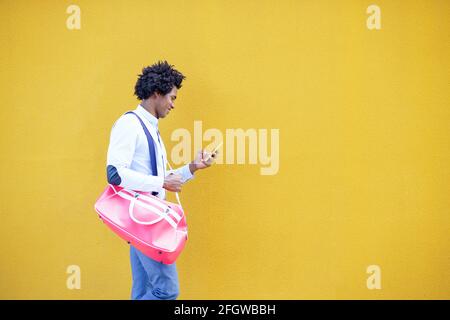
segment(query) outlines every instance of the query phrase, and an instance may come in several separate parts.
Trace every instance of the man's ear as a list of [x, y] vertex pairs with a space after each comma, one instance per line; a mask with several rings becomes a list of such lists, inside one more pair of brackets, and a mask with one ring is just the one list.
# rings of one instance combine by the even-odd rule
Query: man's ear
[[161, 95], [159, 93], [155, 91], [149, 98], [150, 99], [155, 99], [159, 97]]

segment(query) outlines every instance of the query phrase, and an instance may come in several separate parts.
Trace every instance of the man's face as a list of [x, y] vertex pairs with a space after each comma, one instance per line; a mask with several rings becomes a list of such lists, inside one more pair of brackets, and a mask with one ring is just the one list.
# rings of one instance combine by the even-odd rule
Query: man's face
[[170, 110], [174, 108], [176, 106], [174, 105], [177, 95], [177, 88], [174, 86], [171, 91], [167, 94], [166, 95], [156, 94], [156, 114], [157, 118], [164, 118], [169, 114]]

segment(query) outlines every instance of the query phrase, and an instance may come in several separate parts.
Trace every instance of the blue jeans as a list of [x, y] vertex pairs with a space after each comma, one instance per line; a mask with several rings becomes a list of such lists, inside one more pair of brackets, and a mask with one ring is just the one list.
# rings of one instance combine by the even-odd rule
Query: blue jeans
[[175, 300], [179, 294], [179, 289], [178, 276], [175, 263], [168, 265], [160, 263], [146, 256], [137, 249], [130, 245], [130, 257], [132, 273], [132, 285], [131, 300]]

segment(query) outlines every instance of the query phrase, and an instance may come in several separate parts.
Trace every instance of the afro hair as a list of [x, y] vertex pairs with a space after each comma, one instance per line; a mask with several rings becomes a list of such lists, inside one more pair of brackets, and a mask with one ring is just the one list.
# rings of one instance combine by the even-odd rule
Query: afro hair
[[152, 65], [144, 68], [139, 76], [135, 86], [135, 94], [139, 100], [143, 100], [147, 99], [155, 93], [165, 95], [171, 91], [174, 86], [178, 89], [181, 88], [183, 79], [185, 79], [184, 75], [175, 69], [166, 61], [160, 61]]

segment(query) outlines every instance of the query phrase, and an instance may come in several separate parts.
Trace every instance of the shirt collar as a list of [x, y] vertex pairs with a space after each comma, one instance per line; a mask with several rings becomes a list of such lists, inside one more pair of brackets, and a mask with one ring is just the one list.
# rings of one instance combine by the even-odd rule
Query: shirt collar
[[157, 130], [158, 126], [158, 119], [145, 109], [143, 108], [141, 104], [140, 103], [136, 109], [137, 112], [150, 122], [151, 125], [154, 126]]

